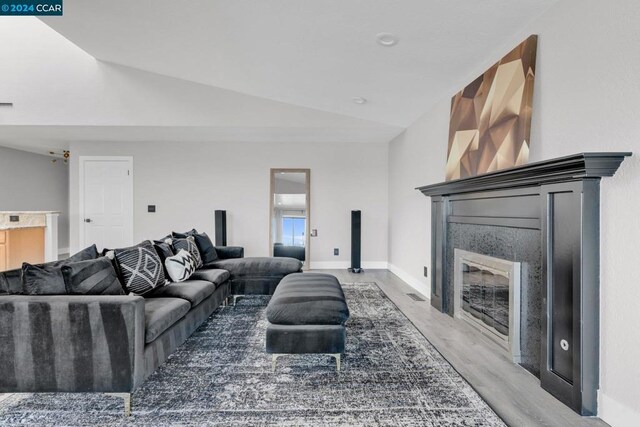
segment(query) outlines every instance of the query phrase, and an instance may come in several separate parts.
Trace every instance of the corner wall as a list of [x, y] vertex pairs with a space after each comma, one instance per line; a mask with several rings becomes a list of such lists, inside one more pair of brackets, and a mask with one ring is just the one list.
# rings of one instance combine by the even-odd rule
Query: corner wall
[[0, 211], [43, 211], [48, 210], [61, 212], [59, 219], [59, 232], [58, 241], [61, 254], [69, 250], [69, 223], [68, 219], [69, 197], [69, 167], [60, 160], [52, 164], [52, 157], [6, 148], [0, 146]]
[[[78, 193], [79, 189], [78, 156], [134, 156], [134, 241], [163, 237], [170, 232], [195, 228], [214, 236], [214, 209], [227, 209], [228, 244], [244, 246], [246, 256], [268, 256], [270, 168], [311, 168], [311, 229], [318, 229], [318, 237], [311, 237], [311, 268], [348, 268], [350, 258], [350, 209], [361, 209], [363, 213], [363, 266], [367, 268], [387, 268], [388, 192], [387, 144], [291, 143], [170, 143], [136, 142], [132, 143], [74, 143], [71, 148], [72, 155], [70, 172], [71, 244], [74, 249], [79, 247]], [[157, 206], [157, 213], [146, 213], [149, 203]], [[340, 248], [340, 256], [333, 256], [333, 248]]]
[[[640, 287], [633, 268], [640, 239], [640, 197], [638, 193], [640, 181], [640, 80], [637, 75], [640, 65], [640, 33], [636, 24], [640, 21], [640, 8], [635, 0], [608, 2], [593, 0], [562, 0], [492, 52], [488, 50], [486, 63], [469, 73], [468, 81], [452, 83], [451, 96], [530, 34], [539, 34], [539, 39], [532, 125], [531, 162], [586, 151], [636, 151], [631, 159], [626, 159], [615, 177], [603, 179], [601, 189], [601, 378], [599, 416], [613, 426], [633, 426], [640, 420], [640, 340], [635, 332], [640, 321], [637, 303], [640, 299]], [[423, 292], [428, 292], [428, 280], [419, 279], [423, 265], [430, 265], [430, 239], [428, 199], [411, 188], [444, 180], [450, 100], [444, 99], [389, 145], [390, 263], [419, 280], [410, 283]]]

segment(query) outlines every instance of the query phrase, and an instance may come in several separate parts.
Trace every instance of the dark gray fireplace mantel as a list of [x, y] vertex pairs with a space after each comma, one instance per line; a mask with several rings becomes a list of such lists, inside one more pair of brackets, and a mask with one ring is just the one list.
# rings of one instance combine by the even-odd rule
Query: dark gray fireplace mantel
[[601, 153], [582, 153], [538, 162], [468, 178], [442, 182], [415, 188], [427, 196], [438, 196], [507, 188], [512, 188], [566, 182], [589, 178], [597, 178], [613, 176], [625, 158], [633, 154], [629, 152], [603, 152]]
[[600, 179], [614, 175], [623, 160], [632, 154], [625, 152], [584, 153], [548, 160], [468, 178], [422, 186], [416, 189], [431, 197], [431, 251], [432, 257], [431, 304], [443, 312], [453, 315], [453, 263], [451, 259], [454, 248], [469, 250], [521, 262], [528, 273], [524, 284], [529, 299], [523, 307], [523, 322], [534, 330], [523, 331], [530, 344], [539, 342], [540, 356], [535, 358], [536, 369], [527, 368], [540, 377], [542, 387], [579, 413], [585, 415], [597, 415], [597, 392], [599, 385], [599, 286]]

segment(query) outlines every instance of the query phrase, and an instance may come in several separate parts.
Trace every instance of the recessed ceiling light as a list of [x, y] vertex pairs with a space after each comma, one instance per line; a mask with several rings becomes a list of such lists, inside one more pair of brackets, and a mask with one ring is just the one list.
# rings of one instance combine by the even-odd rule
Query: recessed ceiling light
[[376, 37], [377, 43], [385, 47], [391, 47], [395, 45], [399, 42], [399, 39], [394, 35], [390, 33], [380, 33], [376, 35]]
[[354, 103], [361, 105], [367, 103], [367, 99], [366, 99], [362, 97], [354, 97], [353, 100]]

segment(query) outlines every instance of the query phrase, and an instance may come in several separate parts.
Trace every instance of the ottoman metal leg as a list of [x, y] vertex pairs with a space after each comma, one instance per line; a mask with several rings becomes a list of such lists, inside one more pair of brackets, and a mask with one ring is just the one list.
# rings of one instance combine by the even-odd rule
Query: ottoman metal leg
[[124, 413], [127, 417], [131, 415], [131, 393], [105, 393], [108, 395], [121, 398], [124, 399]]
[[336, 362], [336, 368], [337, 372], [340, 372], [341, 370], [341, 354], [339, 353], [335, 353], [337, 354], [330, 354], [335, 358]]
[[276, 370], [276, 366], [277, 358], [282, 354], [272, 354], [272, 372], [276, 373], [275, 372]]

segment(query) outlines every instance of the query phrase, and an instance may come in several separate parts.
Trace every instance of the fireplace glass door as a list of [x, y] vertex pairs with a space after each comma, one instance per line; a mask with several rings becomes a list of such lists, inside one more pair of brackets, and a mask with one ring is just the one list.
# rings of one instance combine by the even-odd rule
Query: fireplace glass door
[[462, 295], [462, 307], [464, 311], [493, 329], [505, 339], [508, 339], [509, 331], [509, 280], [508, 273], [470, 262], [463, 262], [462, 267], [463, 276]]
[[482, 333], [491, 338], [509, 351], [515, 363], [520, 361], [520, 263], [496, 258], [481, 254], [455, 249], [454, 292], [454, 316], [468, 322]]

